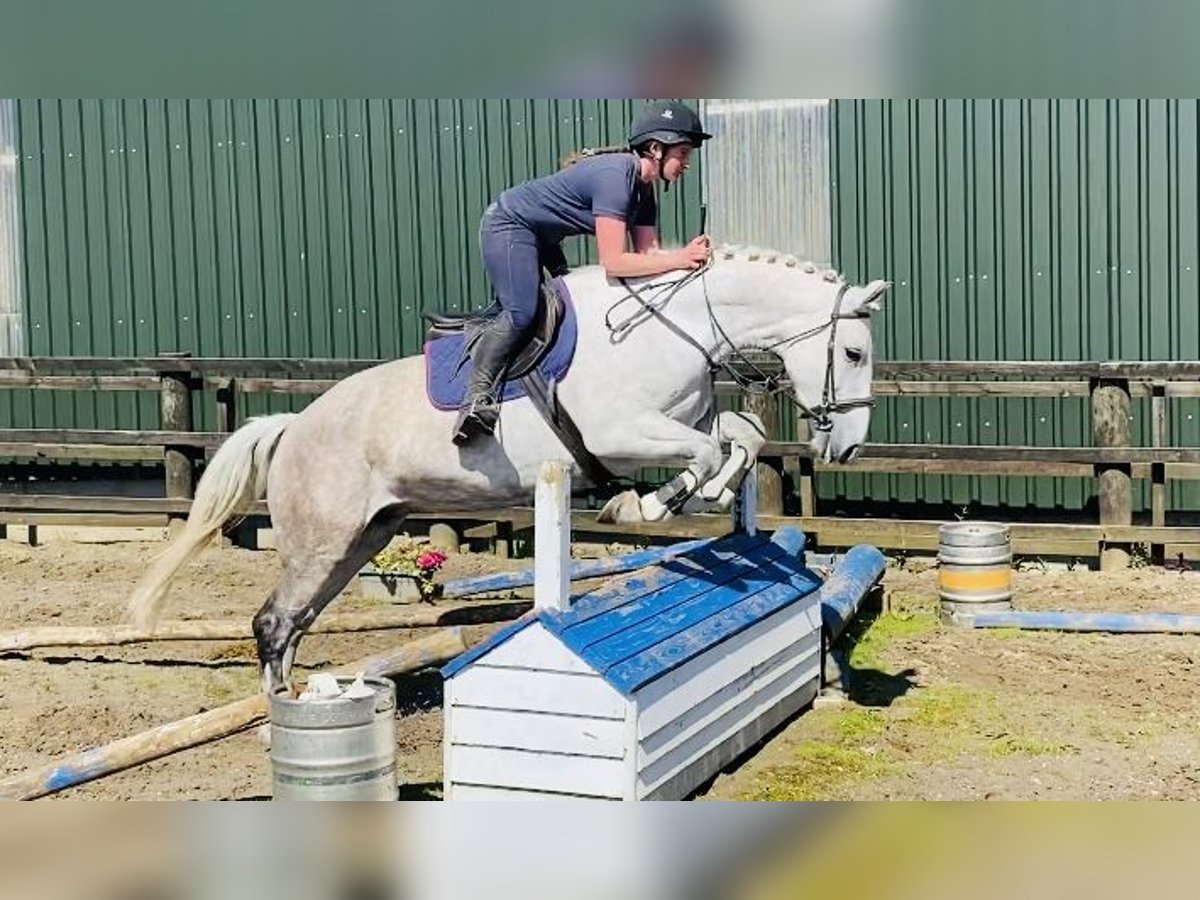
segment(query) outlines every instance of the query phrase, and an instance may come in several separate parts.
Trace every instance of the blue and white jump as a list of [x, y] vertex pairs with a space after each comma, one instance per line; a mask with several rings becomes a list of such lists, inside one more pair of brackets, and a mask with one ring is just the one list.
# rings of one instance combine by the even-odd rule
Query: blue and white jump
[[685, 551], [573, 597], [570, 593], [569, 469], [547, 462], [538, 481], [535, 518], [535, 605], [532, 611], [445, 666], [444, 798], [449, 799], [547, 799], [567, 797], [624, 800], [685, 798], [813, 700], [821, 687], [822, 653], [856, 612], [860, 601], [883, 573], [883, 556], [873, 547], [854, 548], [825, 582], [805, 565], [803, 531], [786, 526], [767, 536], [756, 531], [754, 474], [745, 478], [736, 507], [734, 532], [722, 538], [691, 542]]

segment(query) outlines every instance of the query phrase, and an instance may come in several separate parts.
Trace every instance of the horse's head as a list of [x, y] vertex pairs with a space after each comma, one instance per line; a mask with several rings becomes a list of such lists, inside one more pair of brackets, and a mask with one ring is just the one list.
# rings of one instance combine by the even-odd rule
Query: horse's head
[[790, 342], [779, 351], [799, 404], [811, 418], [813, 450], [821, 460], [845, 463], [852, 461], [865, 443], [870, 421], [874, 356], [870, 320], [871, 313], [880, 309], [883, 295], [890, 285], [887, 281], [874, 281], [865, 286], [855, 286], [839, 281], [827, 281], [828, 304], [824, 322], [812, 327], [806, 337]]
[[[630, 293], [611, 307], [616, 310], [634, 296], [639, 302], [629, 320], [635, 325], [651, 319], [665, 322], [673, 336], [682, 339], [662, 347], [680, 346], [693, 365], [699, 362], [695, 350], [699, 350], [711, 366], [737, 360], [754, 367], [743, 351], [767, 351], [781, 358], [798, 404], [813, 423], [812, 449], [825, 461], [851, 462], [865, 443], [870, 420], [874, 358], [870, 325], [871, 313], [878, 310], [890, 283], [876, 280], [865, 286], [850, 285], [834, 272], [821, 272], [811, 263], [800, 263], [793, 257], [754, 248], [724, 247], [715, 252], [711, 268], [659, 286], [645, 295]], [[760, 371], [759, 385], [769, 388], [775, 379]], [[670, 304], [677, 292], [687, 299], [680, 308]], [[631, 329], [609, 325], [610, 333], [622, 336]]]

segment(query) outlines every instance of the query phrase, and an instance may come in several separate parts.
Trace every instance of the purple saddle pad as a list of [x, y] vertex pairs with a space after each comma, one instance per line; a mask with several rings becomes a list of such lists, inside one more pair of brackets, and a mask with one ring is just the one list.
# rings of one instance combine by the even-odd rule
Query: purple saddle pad
[[[472, 360], [465, 353], [465, 336], [461, 331], [434, 336], [424, 344], [427, 395], [433, 406], [441, 410], [456, 410], [462, 407], [473, 368]], [[571, 298], [561, 279], [555, 279], [555, 286], [565, 305], [553, 344], [536, 367], [548, 380], [561, 380], [569, 368], [572, 361], [577, 339], [577, 321]], [[502, 402], [526, 396], [526, 391], [522, 381], [518, 380], [505, 383], [501, 396]]]

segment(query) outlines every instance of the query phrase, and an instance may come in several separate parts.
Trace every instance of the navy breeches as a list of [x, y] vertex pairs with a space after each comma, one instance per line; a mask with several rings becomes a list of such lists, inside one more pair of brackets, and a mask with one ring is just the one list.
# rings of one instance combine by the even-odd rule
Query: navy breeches
[[561, 274], [566, 268], [566, 261], [560, 246], [542, 244], [531, 230], [513, 219], [493, 203], [485, 212], [481, 220], [479, 238], [483, 261], [500, 306], [509, 314], [515, 327], [523, 332], [531, 326], [537, 314], [542, 267], [546, 267], [554, 275]]

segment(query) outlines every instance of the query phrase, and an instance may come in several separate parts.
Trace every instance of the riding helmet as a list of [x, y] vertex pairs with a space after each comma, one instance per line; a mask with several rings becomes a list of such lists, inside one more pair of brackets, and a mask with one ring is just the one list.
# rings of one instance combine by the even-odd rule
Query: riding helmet
[[688, 143], [697, 148], [712, 135], [704, 131], [699, 114], [685, 103], [672, 100], [658, 100], [647, 104], [637, 115], [630, 129], [628, 142], [631, 147], [637, 148], [653, 140], [666, 144]]

